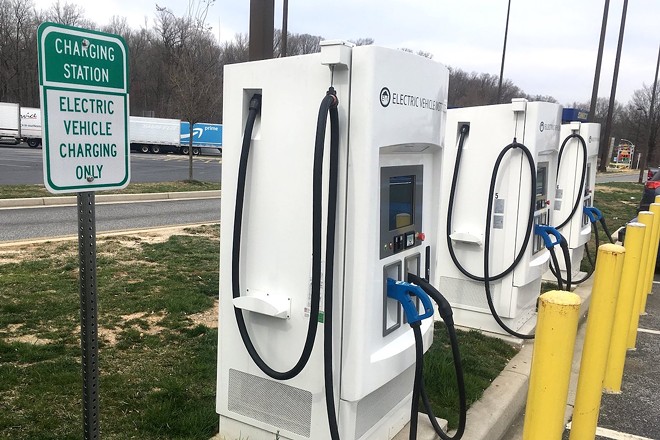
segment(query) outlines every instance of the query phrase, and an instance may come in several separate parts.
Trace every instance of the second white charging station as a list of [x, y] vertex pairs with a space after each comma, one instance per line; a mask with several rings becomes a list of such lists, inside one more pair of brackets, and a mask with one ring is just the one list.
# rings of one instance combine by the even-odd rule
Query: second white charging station
[[[486, 297], [484, 282], [474, 280], [464, 274], [451, 259], [450, 245], [457, 261], [465, 271], [481, 278], [484, 274], [484, 244], [489, 233], [490, 252], [488, 256], [491, 275], [500, 273], [512, 263], [518, 253], [522, 252], [519, 264], [507, 275], [490, 283], [493, 305], [502, 322], [512, 330], [528, 332], [533, 330], [536, 302], [540, 292], [542, 276], [548, 268], [549, 254], [541, 238], [528, 229], [528, 214], [533, 196], [533, 224], [549, 225], [556, 181], [558, 146], [561, 123], [561, 105], [515, 98], [510, 104], [453, 109], [448, 110], [442, 183], [444, 189], [450, 188], [459, 145], [462, 137], [462, 157], [456, 183], [454, 203], [450, 207], [448, 196], [443, 197], [439, 214], [441, 232], [438, 247], [438, 262], [434, 283], [450, 302], [454, 310], [454, 319], [457, 325], [504, 334], [504, 330], [492, 315]], [[532, 154], [537, 184], [532, 188], [531, 170], [521, 148], [514, 148], [504, 156], [495, 181], [492, 212], [486, 212], [490, 193], [489, 183], [497, 157], [503, 149], [514, 142], [524, 144]], [[525, 234], [532, 232], [526, 248], [522, 248]], [[486, 215], [490, 216], [491, 229], [486, 231]], [[450, 227], [448, 231], [447, 224], [449, 215]]]
[[[332, 292], [324, 281], [321, 295], [333, 294], [332, 363], [334, 393], [341, 439], [390, 439], [409, 421], [416, 346], [411, 328], [405, 324], [400, 305], [386, 295], [386, 278], [403, 280], [409, 271], [426, 277], [437, 266], [436, 251], [442, 182], [443, 141], [447, 99], [448, 72], [444, 65], [410, 53], [371, 46], [356, 47], [342, 42], [322, 42], [322, 53], [225, 66], [224, 82], [224, 137], [221, 220], [219, 344], [217, 407], [220, 417], [220, 433], [228, 438], [273, 439], [330, 439], [324, 395], [324, 319], [329, 310], [321, 310], [315, 344], [306, 366], [293, 378], [277, 381], [255, 364], [242, 339], [248, 335], [260, 357], [275, 370], [290, 370], [303, 349], [310, 322], [313, 247], [312, 239], [313, 215], [314, 147], [320, 103], [332, 85], [338, 100], [338, 160], [336, 236], [332, 243], [323, 237], [321, 253], [334, 246]], [[426, 350], [432, 342], [432, 321], [426, 319], [421, 326]], [[240, 152], [246, 124], [253, 123], [247, 157]], [[326, 214], [332, 185], [324, 181], [322, 210]], [[245, 166], [244, 197], [238, 197], [239, 166]], [[261, 103], [259, 115], [253, 109], [256, 95]], [[326, 155], [322, 167], [325, 173], [330, 165]], [[242, 317], [245, 333], [239, 329], [238, 316]], [[328, 228], [329, 219], [322, 222], [323, 232]], [[236, 216], [239, 201], [243, 212]], [[237, 235], [240, 257], [236, 258]], [[235, 229], [237, 218], [243, 225]]]

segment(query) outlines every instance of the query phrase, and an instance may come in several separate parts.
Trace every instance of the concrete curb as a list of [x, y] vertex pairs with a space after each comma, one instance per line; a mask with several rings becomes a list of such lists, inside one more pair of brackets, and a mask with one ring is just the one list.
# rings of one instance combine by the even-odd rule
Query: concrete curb
[[[221, 198], [221, 190], [212, 190], [210, 191], [198, 191], [178, 192], [156, 193], [124, 194], [98, 194], [95, 200], [99, 203], [111, 203], [145, 201], [178, 200], [190, 199]], [[56, 197], [18, 198], [12, 199], [0, 199], [0, 208], [20, 208], [40, 206], [60, 206], [75, 205], [77, 202], [77, 196], [58, 196]]]

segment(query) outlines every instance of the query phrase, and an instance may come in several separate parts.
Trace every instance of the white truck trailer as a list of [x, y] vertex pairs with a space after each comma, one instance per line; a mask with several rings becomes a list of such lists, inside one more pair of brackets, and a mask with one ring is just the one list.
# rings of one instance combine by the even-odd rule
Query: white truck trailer
[[12, 103], [0, 102], [0, 140], [7, 141], [12, 141], [17, 144], [21, 138], [20, 107], [20, 105], [16, 103]]
[[32, 148], [36, 148], [42, 144], [42, 123], [41, 108], [20, 107], [20, 118], [21, 134], [22, 140], [28, 144]]
[[129, 133], [131, 150], [138, 151], [143, 153], [180, 152], [180, 129], [181, 121], [178, 119], [171, 119], [130, 116], [130, 129]]

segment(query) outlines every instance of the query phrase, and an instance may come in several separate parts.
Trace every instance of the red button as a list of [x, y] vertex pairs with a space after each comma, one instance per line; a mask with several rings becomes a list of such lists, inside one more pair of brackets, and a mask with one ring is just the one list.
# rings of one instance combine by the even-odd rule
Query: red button
[[425, 239], [425, 234], [422, 232], [420, 232], [416, 234], [416, 238], [420, 241], [424, 241]]

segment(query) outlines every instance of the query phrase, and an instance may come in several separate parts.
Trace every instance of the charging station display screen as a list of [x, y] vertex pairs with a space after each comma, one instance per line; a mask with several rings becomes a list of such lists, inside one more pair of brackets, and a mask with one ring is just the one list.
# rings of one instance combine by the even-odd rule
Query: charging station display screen
[[414, 204], [415, 200], [414, 196], [415, 176], [411, 175], [407, 176], [397, 176], [389, 178], [389, 231], [412, 225], [414, 221], [413, 217], [414, 213]]
[[540, 167], [537, 169], [536, 192], [537, 197], [546, 195], [547, 170], [548, 169], [544, 167]]

